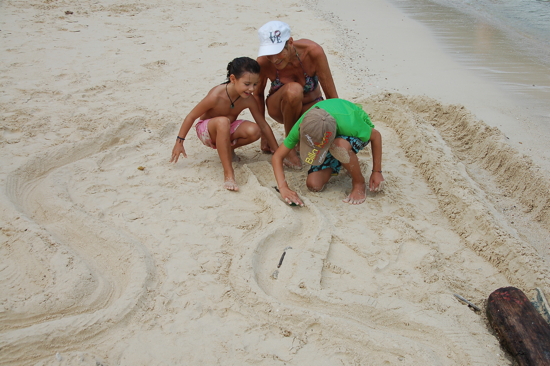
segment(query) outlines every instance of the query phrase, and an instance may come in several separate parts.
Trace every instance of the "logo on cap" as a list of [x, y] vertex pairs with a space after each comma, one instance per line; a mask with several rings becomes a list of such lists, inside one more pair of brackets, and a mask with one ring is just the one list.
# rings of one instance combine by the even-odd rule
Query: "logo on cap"
[[[306, 137], [311, 144], [318, 148], [313, 148], [312, 150], [308, 152], [305, 162], [311, 165], [313, 165], [313, 163], [318, 156], [321, 151], [329, 141], [330, 135], [331, 137], [333, 133], [329, 131], [326, 131], [320, 143], [317, 143], [313, 142], [313, 141], [309, 135], [306, 135]], [[323, 157], [326, 153], [326, 151], [323, 151]]]
[[332, 134], [332, 132], [328, 131], [326, 131], [323, 136], [322, 141], [323, 142], [318, 143], [314, 143], [314, 145], [320, 148], [322, 148], [328, 143], [329, 139]]
[[318, 149], [314, 149], [309, 152], [307, 157], [305, 160], [305, 162], [311, 165], [313, 165], [313, 161], [314, 161], [319, 151]]
[[274, 31], [276, 32], [270, 32], [270, 36], [269, 37], [273, 44], [274, 43], [282, 43], [281, 38], [281, 31], [279, 30]]

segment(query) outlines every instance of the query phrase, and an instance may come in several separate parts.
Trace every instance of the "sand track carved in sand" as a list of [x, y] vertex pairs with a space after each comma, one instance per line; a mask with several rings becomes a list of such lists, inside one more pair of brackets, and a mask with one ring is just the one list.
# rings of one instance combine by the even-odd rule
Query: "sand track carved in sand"
[[[225, 254], [219, 257], [220, 263], [208, 261], [201, 265], [229, 286], [223, 296], [236, 312], [253, 321], [252, 325], [260, 329], [277, 327], [294, 339], [289, 357], [308, 347], [342, 351], [342, 358], [367, 363], [375, 356], [381, 363], [402, 357], [416, 364], [453, 364], [452, 359], [482, 365], [490, 350], [477, 346], [490, 338], [477, 314], [461, 313], [450, 292], [455, 289], [471, 292], [474, 286], [478, 304], [490, 289], [483, 271], [478, 274], [459, 267], [493, 266], [513, 281], [528, 287], [537, 280], [526, 273], [506, 272], [506, 258], [498, 251], [483, 251], [468, 241], [481, 229], [506, 233], [503, 248], [511, 247], [520, 256], [519, 239], [498, 228], [501, 223], [486, 203], [485, 195], [460, 167], [460, 162], [428, 123], [397, 101], [393, 103], [373, 98], [365, 102], [366, 110], [394, 130], [385, 135], [392, 146], [400, 146], [392, 139], [399, 138], [401, 146], [387, 153], [387, 193], [370, 197], [364, 205], [354, 207], [341, 203], [348, 179], [343, 175], [334, 179], [323, 193], [300, 192], [308, 206], [303, 208], [292, 208], [282, 203], [271, 186], [272, 170], [268, 162], [250, 162], [237, 168], [238, 180], [248, 182], [241, 187], [248, 201], [255, 203], [252, 212], [246, 204], [235, 215], [244, 236], [238, 239], [224, 239]], [[42, 271], [61, 278], [80, 273], [72, 288], [82, 296], [77, 299], [62, 294], [48, 312], [30, 312], [27, 321], [14, 323], [8, 313], [0, 321], [4, 330], [0, 337], [9, 365], [32, 345], [35, 351], [26, 355], [26, 360], [36, 360], [51, 352], [51, 347], [68, 352], [84, 340], [107, 332], [136, 311], [146, 299], [146, 290], [157, 269], [144, 245], [123, 234], [125, 228], [109, 226], [99, 215], [89, 215], [72, 194], [97, 189], [93, 182], [72, 190], [67, 187], [66, 177], [77, 180], [80, 169], [88, 174], [95, 169], [115, 171], [121, 156], [118, 138], [129, 138], [140, 128], [140, 121], [131, 121], [101, 135], [93, 142], [52, 148], [12, 173], [8, 179], [7, 192], [14, 216], [19, 212], [31, 230], [24, 235], [36, 235], [51, 252]], [[221, 230], [209, 233], [209, 239], [220, 240], [219, 234], [234, 225], [219, 199], [226, 196], [197, 180], [187, 179], [185, 194], [198, 190], [213, 196], [202, 204], [212, 208], [201, 211], [200, 217], [220, 220]], [[161, 191], [160, 200], [173, 196], [175, 177], [163, 177], [161, 166], [159, 177], [146, 183]], [[426, 183], [417, 182], [414, 192], [426, 198], [421, 207], [415, 207], [404, 187], [412, 186], [408, 176], [423, 171]], [[449, 236], [440, 212], [444, 212], [455, 231], [453, 241], [444, 245], [437, 241]], [[391, 125], [395, 120], [415, 124], [417, 134], [401, 135], [398, 130], [412, 127]], [[287, 253], [277, 280], [270, 278], [285, 247], [293, 246]], [[210, 173], [211, 157], [186, 161]], [[300, 191], [304, 173], [289, 173], [288, 178]], [[430, 283], [428, 293], [414, 292], [415, 281]], [[137, 183], [121, 180], [121, 187], [105, 187], [119, 193]], [[108, 152], [100, 166], [88, 157], [101, 151]], [[104, 215], [127, 214], [123, 205], [108, 209]], [[479, 322], [478, 334], [472, 335], [465, 322]], [[71, 262], [51, 259], [65, 249], [64, 258], [73, 258]], [[230, 195], [225, 205], [234, 205], [237, 195]], [[367, 171], [369, 155], [362, 155], [363, 167]], [[12, 277], [19, 275], [14, 266], [7, 265]], [[48, 290], [55, 293], [56, 281], [50, 280]], [[14, 222], [13, 231], [21, 230], [23, 223]], [[430, 164], [441, 174], [432, 178]], [[204, 224], [189, 217], [189, 225]], [[343, 222], [351, 211], [355, 220]], [[460, 228], [472, 231], [471, 236], [464, 235]], [[51, 333], [47, 346], [42, 340]], [[119, 273], [116, 268], [126, 268], [125, 273]], [[142, 154], [149, 148], [145, 141]], [[441, 200], [452, 196], [450, 203]], [[249, 214], [256, 219], [248, 222]]]
[[[26, 322], [18, 322], [14, 329], [8, 321], [3, 324], [4, 331], [0, 335], [3, 364], [19, 364], [38, 359], [54, 350], [67, 351], [83, 340], [94, 337], [129, 317], [145, 303], [147, 295], [147, 289], [154, 277], [154, 267], [150, 255], [140, 242], [111, 227], [107, 223], [98, 221], [72, 202], [66, 183], [55, 174], [70, 164], [102, 151], [111, 149], [125, 139], [132, 137], [144, 121], [134, 118], [122, 122], [118, 127], [110, 129], [89, 140], [76, 144], [63, 145], [49, 150], [27, 162], [7, 178], [6, 193], [14, 209], [9, 215], [25, 217], [25, 223], [37, 237], [49, 239], [45, 246], [50, 247], [51, 251], [65, 254], [67, 261], [58, 266], [49, 256], [39, 252], [33, 253], [39, 262], [45, 262], [42, 269], [44, 277], [57, 277], [61, 280], [80, 272], [82, 276], [75, 281], [81, 285], [76, 294], [56, 293], [56, 286], [46, 287], [42, 292], [54, 297], [50, 305], [45, 307], [44, 300], [31, 309], [21, 307], [19, 317], [24, 319], [26, 310], [31, 318]], [[24, 262], [19, 262], [20, 272], [25, 273]], [[17, 262], [17, 256], [13, 254], [13, 260]]]
[[[331, 337], [338, 338], [344, 337], [341, 327], [348, 320], [353, 320], [346, 330], [353, 329], [359, 334], [368, 334], [369, 346], [384, 353], [400, 353], [384, 345], [384, 331], [403, 337], [402, 344], [425, 348], [426, 362], [440, 363], [450, 346], [456, 357], [467, 357], [471, 364], [486, 364], [485, 352], [471, 334], [461, 331], [460, 322], [417, 309], [412, 319], [409, 312], [400, 310], [414, 308], [417, 304], [401, 297], [377, 299], [360, 294], [354, 302], [347, 294], [342, 302], [343, 292], [322, 290], [323, 268], [330, 268], [338, 275], [350, 273], [330, 262], [329, 249], [343, 235], [327, 219], [332, 207], [326, 206], [319, 200], [306, 200], [308, 208], [292, 209], [262, 193], [256, 198], [266, 200], [265, 207], [282, 207], [268, 216], [285, 218], [281, 228], [265, 232], [256, 242], [256, 251], [242, 259], [255, 264], [247, 268], [251, 273], [249, 279], [241, 290], [242, 298], [246, 299], [245, 293], [258, 294], [261, 289], [267, 310], [273, 307], [272, 298], [287, 306], [287, 313], [278, 317], [288, 320], [287, 328], [292, 329], [292, 321], [315, 323], [308, 317], [325, 316], [322, 323], [331, 329]], [[511, 166], [521, 163], [521, 158], [496, 138], [488, 141], [487, 134], [471, 132], [468, 146], [473, 146], [473, 150], [492, 149], [496, 150], [485, 159], [483, 154], [469, 154], [461, 143], [452, 141], [456, 122], [461, 117], [461, 129], [484, 129], [482, 125], [458, 106], [443, 106], [428, 98], [408, 98], [397, 95], [380, 95], [362, 101], [375, 120], [384, 121], [397, 135], [407, 158], [423, 176], [428, 186], [437, 199], [438, 205], [462, 243], [505, 275], [510, 283], [528, 290], [541, 285], [548, 291], [548, 275], [544, 259], [505, 222], [492, 204], [492, 198], [466, 170], [465, 165], [477, 159], [504, 188], [518, 185], [513, 182], [505, 185], [508, 169], [500, 169], [500, 163], [493, 163], [501, 150]], [[437, 262], [447, 260], [437, 245], [421, 235], [413, 220], [409, 225], [404, 215], [406, 229], [399, 227], [399, 218], [395, 223], [397, 232], [403, 233], [403, 244], [410, 240], [434, 247], [422, 258], [423, 266], [431, 266], [433, 256]], [[444, 267], [436, 266], [433, 272], [425, 272], [424, 282], [431, 283], [443, 279], [455, 288], [467, 289], [467, 283], [460, 284], [461, 279], [449, 277]], [[270, 277], [283, 250], [287, 245], [294, 248], [285, 259], [285, 270], [279, 270], [279, 277], [276, 281]], [[418, 333], [409, 339], [426, 339], [426, 344], [420, 345], [406, 338], [411, 332], [401, 324], [413, 324]], [[547, 204], [543, 201], [535, 211], [534, 217], [545, 223]], [[260, 181], [266, 174], [260, 167], [251, 165], [251, 170]], [[246, 268], [233, 262], [234, 274], [242, 272]], [[341, 245], [360, 253], [360, 247], [347, 245], [344, 238]], [[481, 285], [485, 280], [483, 275], [476, 279], [474, 275], [470, 280]], [[415, 209], [410, 207], [410, 219], [415, 220]], [[519, 201], [527, 205], [531, 202], [529, 197]], [[437, 346], [443, 343], [447, 346], [444, 351]], [[541, 177], [535, 176], [533, 181], [540, 182]], [[391, 220], [385, 222], [393, 227]], [[445, 292], [451, 289], [440, 288]], [[492, 290], [488, 287], [484, 293]]]
[[[440, 364], [451, 353], [463, 360], [468, 359], [471, 364], [484, 364], [484, 355], [470, 335], [461, 329], [459, 324], [443, 317], [435, 321], [416, 304], [400, 299], [378, 299], [365, 295], [352, 295], [340, 293], [334, 289], [324, 290], [321, 284], [330, 248], [334, 241], [335, 229], [317, 205], [305, 198], [307, 206], [302, 208], [291, 208], [280, 201], [269, 187], [262, 186], [257, 180], [265, 180], [266, 164], [259, 163], [243, 167], [249, 176], [247, 186], [266, 209], [261, 215], [261, 223], [248, 233], [248, 251], [240, 256], [240, 260], [232, 262], [229, 277], [235, 292], [244, 304], [243, 309], [257, 308], [261, 302], [264, 312], [253, 315], [267, 322], [273, 322], [273, 317], [277, 317], [277, 324], [295, 334], [308, 334], [306, 329], [319, 323], [323, 324], [324, 333], [321, 342], [331, 342], [333, 346], [349, 347], [350, 342], [356, 345], [354, 356], [367, 361], [372, 352], [379, 353], [385, 357], [410, 354], [421, 348], [423, 356], [415, 361], [430, 364]], [[278, 279], [273, 279], [272, 274], [276, 268], [283, 250], [290, 246], [283, 263], [278, 270]], [[398, 346], [389, 345], [387, 341], [390, 336], [399, 338]], [[370, 345], [368, 352], [359, 351], [366, 342]], [[277, 217], [278, 225], [267, 225], [273, 217]], [[302, 347], [309, 342], [305, 335], [300, 341]], [[414, 317], [409, 316], [411, 308], [417, 308]]]
[[546, 227], [550, 227], [550, 183], [537, 166], [528, 157], [524, 156], [505, 143], [505, 138], [497, 128], [491, 128], [477, 120], [463, 106], [444, 106], [435, 102], [427, 104], [419, 97], [401, 98], [397, 95], [393, 95], [389, 99], [408, 108], [414, 113], [421, 116], [437, 129], [446, 142], [463, 161], [471, 163], [478, 163], [492, 174], [502, 190], [516, 200], [526, 206], [526, 211], [532, 219], [543, 223]]
[[512, 284], [528, 291], [541, 286], [547, 293], [550, 289], [550, 273], [544, 259], [536, 252], [531, 244], [523, 242], [514, 230], [500, 218], [487, 195], [467, 172], [464, 165], [475, 160], [486, 168], [496, 181], [517, 200], [534, 210], [533, 220], [539, 220], [547, 231], [550, 227], [550, 222], [547, 215], [549, 205], [548, 200], [549, 184], [527, 160], [501, 141], [503, 137], [472, 117], [462, 106], [444, 106], [426, 97], [407, 97], [397, 94], [378, 95], [365, 102], [365, 108], [372, 111], [372, 116], [384, 121], [398, 133], [408, 157], [416, 166], [437, 196], [442, 210], [448, 216], [456, 231], [470, 247], [504, 273]]
[[[118, 322], [131, 318], [148, 300], [146, 292], [157, 271], [164, 271], [162, 250], [154, 264], [147, 248], [157, 248], [157, 241], [141, 243], [124, 234], [130, 226], [116, 216], [134, 214], [169, 242], [178, 242], [169, 270], [183, 274], [173, 283], [167, 274], [166, 292], [154, 300], [165, 297], [195, 305], [195, 316], [173, 326], [181, 331], [190, 323], [211, 313], [225, 314], [229, 309], [258, 334], [279, 329], [283, 337], [292, 337], [292, 348], [285, 353], [289, 360], [308, 353], [308, 348], [332, 353], [318, 356], [330, 360], [338, 349], [339, 358], [366, 364], [381, 364], [401, 358], [411, 364], [459, 364], [486, 365], [498, 343], [487, 331], [482, 318], [458, 304], [451, 294], [457, 288], [481, 303], [494, 284], [502, 283], [499, 273], [505, 273], [512, 283], [518, 275], [528, 287], [537, 281], [527, 274], [507, 271], [500, 252], [480, 252], [458, 228], [465, 227], [475, 235], [479, 222], [492, 224], [482, 230], [502, 232], [501, 222], [474, 181], [457, 167], [461, 164], [430, 124], [401, 104], [371, 98], [364, 103], [385, 130], [385, 141], [394, 148], [386, 153], [387, 193], [369, 196], [365, 205], [352, 206], [341, 203], [349, 180], [344, 174], [334, 179], [323, 193], [300, 192], [308, 206], [294, 209], [282, 203], [272, 187], [273, 172], [267, 161], [254, 162], [248, 149], [236, 172], [243, 191], [237, 194], [224, 192], [211, 177], [220, 169], [214, 153], [197, 149], [184, 164], [173, 166], [177, 174], [166, 174], [167, 168], [160, 163], [145, 177], [104, 182], [120, 165], [127, 166], [157, 153], [157, 140], [140, 141], [139, 152], [127, 155], [117, 138], [130, 138], [140, 127], [140, 121], [129, 121], [89, 142], [53, 148], [18, 169], [8, 177], [7, 192], [13, 210], [2, 214], [23, 217], [11, 224], [16, 235], [34, 235], [42, 240], [34, 248], [49, 248], [50, 254], [36, 257], [44, 263], [42, 271], [60, 279], [79, 273], [72, 288], [82, 295], [77, 299], [62, 293], [47, 313], [36, 311], [23, 323], [14, 322], [9, 313], [0, 318], [3, 329], [0, 341], [6, 352], [6, 364], [14, 364], [30, 346], [36, 351], [25, 354], [27, 362], [45, 357], [54, 349], [69, 352], [104, 333], [115, 334]], [[182, 229], [152, 217], [165, 209], [175, 213], [175, 222], [185, 221]], [[393, 120], [418, 124], [416, 136], [401, 135]], [[187, 207], [173, 202], [174, 191], [184, 195], [196, 195], [198, 200]], [[186, 242], [182, 238], [196, 226], [207, 244]], [[287, 179], [299, 190], [303, 190], [304, 172], [289, 172]], [[66, 179], [79, 180], [79, 173], [98, 176], [69, 189]], [[271, 276], [285, 247], [291, 246], [275, 281]], [[144, 210], [123, 202], [141, 191]], [[508, 233], [502, 248], [510, 247], [521, 255], [517, 239]], [[108, 196], [125, 192], [120, 205], [110, 206]], [[97, 202], [70, 195], [105, 193]], [[186, 314], [188, 305], [166, 306], [169, 312]], [[418, 282], [431, 284], [424, 292], [414, 291]], [[435, 165], [442, 176], [431, 177], [428, 166]], [[361, 155], [362, 167], [368, 172], [368, 153]], [[19, 274], [10, 263], [6, 268], [12, 278]], [[416, 171], [422, 171], [426, 181], [414, 181]], [[413, 194], [424, 196], [423, 203], [407, 198]], [[47, 290], [53, 294], [57, 283], [52, 279]], [[203, 296], [194, 293], [196, 288], [206, 289]], [[263, 357], [257, 351], [248, 360]], [[228, 342], [222, 335], [213, 342]], [[441, 200], [449, 195], [453, 197], [450, 203]], [[493, 348], [478, 346], [494, 342]], [[99, 158], [86, 158], [103, 151]], [[215, 221], [219, 227], [211, 228], [209, 222]], [[26, 223], [30, 232], [21, 230]], [[54, 260], [64, 249], [67, 253]]]

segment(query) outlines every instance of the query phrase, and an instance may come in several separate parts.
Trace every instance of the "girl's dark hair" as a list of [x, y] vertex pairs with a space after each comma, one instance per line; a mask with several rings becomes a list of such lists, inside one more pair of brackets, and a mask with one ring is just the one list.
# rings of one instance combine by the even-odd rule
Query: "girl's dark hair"
[[246, 72], [256, 74], [260, 74], [260, 66], [257, 61], [248, 57], [240, 57], [235, 59], [228, 63], [227, 68], [227, 79], [223, 84], [229, 83], [230, 75], [232, 74], [238, 79]]

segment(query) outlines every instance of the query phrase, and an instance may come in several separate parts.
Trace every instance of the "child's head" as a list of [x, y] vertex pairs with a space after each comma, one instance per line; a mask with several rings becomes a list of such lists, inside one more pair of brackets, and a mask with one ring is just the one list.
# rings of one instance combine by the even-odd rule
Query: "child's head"
[[337, 128], [336, 121], [328, 112], [318, 107], [313, 107], [306, 113], [300, 126], [300, 153], [302, 160], [311, 165], [320, 165], [324, 162], [326, 155], [336, 136], [336, 132]]
[[226, 83], [229, 83], [232, 74], [237, 79], [241, 78], [245, 73], [258, 74], [260, 73], [260, 66], [257, 61], [252, 59], [248, 57], [240, 57], [235, 59], [228, 63], [227, 68], [227, 79]]

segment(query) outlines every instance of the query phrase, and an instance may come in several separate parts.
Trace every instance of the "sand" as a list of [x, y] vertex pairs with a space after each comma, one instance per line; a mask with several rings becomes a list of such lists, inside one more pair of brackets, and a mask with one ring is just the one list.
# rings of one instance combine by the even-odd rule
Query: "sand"
[[[338, 7], [327, 0], [234, 3], [224, 0], [201, 2], [162, 0], [155, 2], [33, 0], [0, 2], [0, 71], [2, 120], [0, 140], [0, 365], [513, 365], [489, 327], [484, 312], [475, 312], [452, 296], [457, 293], [483, 308], [490, 293], [501, 286], [517, 286], [533, 299], [537, 287], [550, 294], [548, 233], [550, 225], [548, 170], [505, 135], [514, 125], [498, 117], [507, 114], [500, 91], [463, 69], [439, 49], [428, 31], [385, 1], [372, 0], [367, 15], [348, 20], [357, 9], [345, 2]], [[340, 97], [361, 103], [383, 135], [385, 190], [368, 194], [365, 204], [353, 206], [342, 202], [352, 185], [346, 173], [332, 179], [324, 192], [312, 193], [305, 186], [305, 171], [286, 170], [287, 179], [307, 205], [301, 208], [284, 205], [276, 191], [269, 155], [262, 154], [258, 143], [239, 149], [240, 162], [234, 163], [239, 193], [224, 191], [221, 165], [215, 151], [202, 145], [194, 135], [185, 142], [188, 158], [169, 164], [172, 146], [182, 119], [213, 85], [224, 81], [227, 62], [238, 56], [256, 56], [258, 26], [275, 18], [291, 24], [295, 38], [311, 38], [325, 47]], [[359, 154], [364, 173], [370, 171], [371, 159], [368, 149]], [[468, 82], [476, 83], [481, 100], [463, 90]], [[283, 139], [283, 127], [270, 120], [277, 139]], [[285, 260], [276, 268], [285, 249]]]

